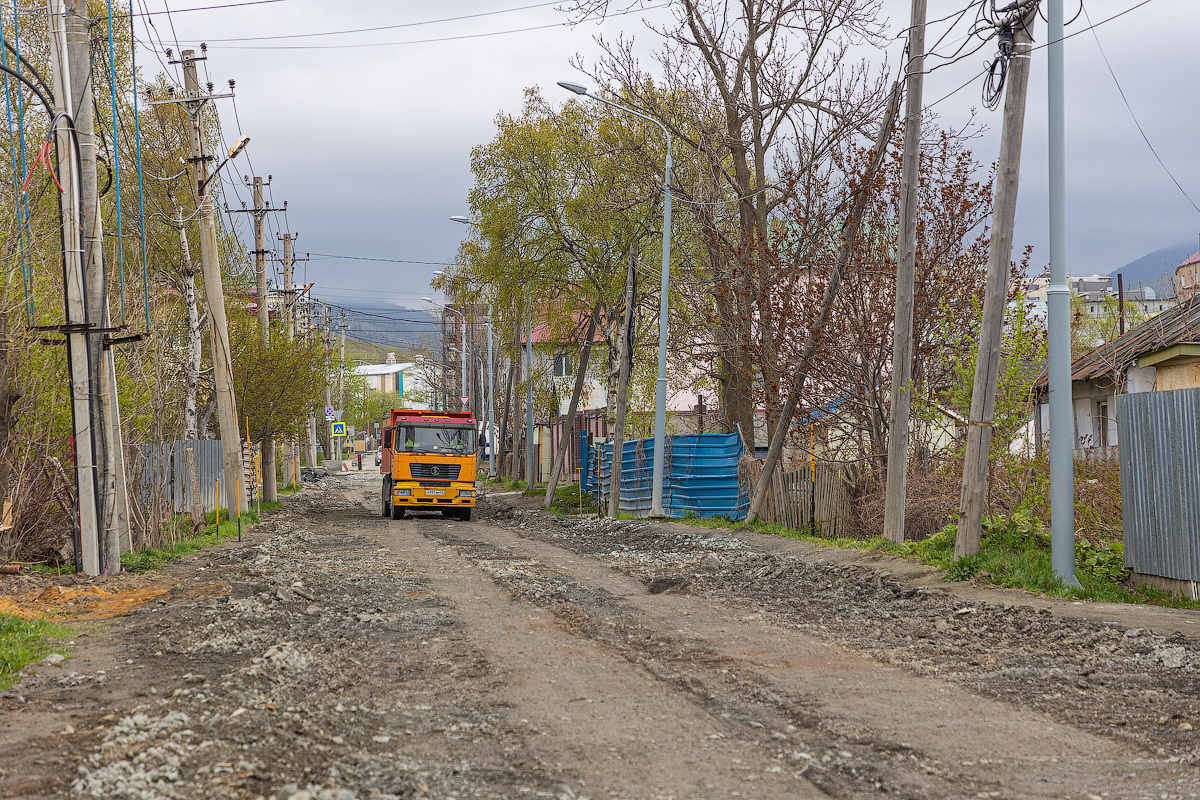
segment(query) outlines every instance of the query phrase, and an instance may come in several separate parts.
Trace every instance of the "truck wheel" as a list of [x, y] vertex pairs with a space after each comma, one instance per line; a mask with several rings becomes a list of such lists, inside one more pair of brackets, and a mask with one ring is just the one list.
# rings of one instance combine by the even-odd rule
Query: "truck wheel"
[[390, 487], [386, 478], [383, 480], [382, 497], [382, 516], [386, 518], [390, 516], [392, 512], [392, 509], [390, 501], [391, 495]]
[[405, 516], [405, 509], [403, 506], [391, 505], [391, 518], [394, 520], [402, 520]]
[[472, 520], [473, 508], [469, 507], [467, 508], [459, 509], [457, 515], [459, 519], [466, 522], [470, 522]]

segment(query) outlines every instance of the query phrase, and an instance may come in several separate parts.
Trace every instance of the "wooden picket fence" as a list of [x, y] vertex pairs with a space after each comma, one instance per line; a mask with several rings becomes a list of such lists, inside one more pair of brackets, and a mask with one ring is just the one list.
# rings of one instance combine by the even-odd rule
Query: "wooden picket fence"
[[[812, 495], [814, 484], [809, 468], [805, 468], [789, 471], [775, 470], [760, 516], [764, 521], [799, 530], [810, 528], [812, 521]], [[837, 468], [818, 464], [815, 470], [815, 516], [820, 535], [829, 538], [853, 535], [850, 498]], [[762, 473], [762, 461], [745, 456], [739, 464], [739, 483], [750, 497]]]

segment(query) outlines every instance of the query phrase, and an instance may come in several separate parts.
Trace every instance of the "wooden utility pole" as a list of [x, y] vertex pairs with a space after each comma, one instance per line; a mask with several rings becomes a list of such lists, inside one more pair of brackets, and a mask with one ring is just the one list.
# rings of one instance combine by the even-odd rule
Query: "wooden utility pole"
[[[73, 445], [75, 459], [80, 566], [89, 576], [103, 573], [105, 551], [101, 539], [101, 506], [97, 483], [97, 410], [91, 400], [91, 346], [87, 310], [86, 273], [84, 267], [84, 220], [82, 216], [80, 179], [76, 167], [76, 141], [70, 123], [60, 119], [55, 129], [57, 163], [56, 172], [63, 187], [59, 197], [62, 228], [64, 283], [64, 323], [72, 407]], [[50, 0], [50, 35], [55, 113], [73, 116], [73, 98], [77, 96], [68, 64], [66, 17], [62, 0]]]
[[632, 351], [633, 323], [636, 300], [636, 267], [638, 255], [638, 249], [636, 241], [630, 249], [624, 300], [624, 315], [618, 351], [620, 358], [614, 427], [611, 438], [613, 447], [611, 465], [608, 517], [615, 519], [618, 515], [620, 498], [620, 478], [623, 461], [623, 450], [629, 382], [633, 355]]
[[1003, 322], [1007, 299], [1024, 122], [1029, 73], [1033, 25], [1037, 15], [1037, 3], [1025, 7], [1023, 16], [1012, 21], [1013, 42], [1008, 71], [989, 250], [983, 311], [966, 440], [955, 552], [956, 559], [979, 552], [986, 491], [986, 484], [1003, 334]]
[[886, 152], [886, 147], [893, 131], [899, 103], [900, 85], [897, 81], [892, 87], [889, 100], [875, 141], [871, 160], [851, 198], [850, 209], [842, 229], [843, 238], [815, 320], [806, 333], [801, 349], [801, 354], [779, 421], [772, 436], [760, 478], [754, 490], [747, 513], [746, 524], [753, 523], [758, 517], [774, 472], [779, 460], [791, 421], [808, 376], [809, 364], [840, 288], [841, 279], [855, 245], [865, 211]]
[[913, 313], [915, 290], [916, 241], [924, 61], [924, 40], [927, 0], [913, 0], [906, 61], [906, 103], [900, 203], [900, 216], [893, 333], [892, 376], [884, 534], [892, 542], [904, 542], [906, 486], [910, 430], [911, 375], [913, 342]]
[[225, 503], [227, 509], [245, 508], [241, 438], [234, 394], [231, 355], [222, 276], [219, 261], [213, 196], [208, 165], [212, 157], [205, 154], [202, 110], [212, 97], [201, 93], [197, 73], [196, 62], [207, 57], [196, 57], [194, 50], [184, 50], [180, 53], [185, 85], [185, 105], [191, 118], [189, 129], [191, 149], [191, 161], [194, 166], [198, 198], [202, 271], [210, 317], [209, 324], [216, 400], [223, 462]]
[[570, 449], [570, 440], [586, 376], [591, 351], [600, 313], [600, 306], [598, 303], [592, 311], [577, 366], [573, 389], [566, 420], [563, 427], [563, 435], [548, 478], [548, 484], [543, 506], [549, 508], [553, 500], [565, 456]]

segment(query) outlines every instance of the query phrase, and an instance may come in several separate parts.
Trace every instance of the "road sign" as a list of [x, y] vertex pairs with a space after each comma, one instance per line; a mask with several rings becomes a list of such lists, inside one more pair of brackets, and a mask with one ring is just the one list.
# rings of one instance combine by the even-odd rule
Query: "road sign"
[[341, 421], [343, 417], [344, 411], [340, 409], [334, 409], [333, 413], [337, 421]]
[[327, 406], [325, 409], [325, 415], [328, 416], [333, 416], [334, 414], [334, 410], [332, 406]]
[[335, 437], [346, 435], [345, 424], [340, 422], [333, 422], [332, 425], [331, 435]]
[[336, 419], [335, 415], [331, 414], [327, 414], [325, 418], [327, 422], [332, 422], [336, 421]]
[[460, 396], [460, 400], [463, 408], [465, 411], [468, 407], [469, 401], [469, 396]]

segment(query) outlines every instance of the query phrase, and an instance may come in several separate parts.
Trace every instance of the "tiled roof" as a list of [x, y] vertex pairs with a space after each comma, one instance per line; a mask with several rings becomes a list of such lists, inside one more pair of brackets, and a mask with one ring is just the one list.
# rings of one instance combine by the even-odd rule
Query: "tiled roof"
[[[1156, 315], [1118, 337], [1076, 358], [1072, 364], [1072, 381], [1091, 380], [1113, 374], [1125, 368], [1142, 356], [1182, 342], [1200, 341], [1200, 297], [1195, 297]], [[1048, 377], [1043, 373], [1034, 386], [1035, 390], [1045, 391]]]
[[1200, 252], [1197, 252], [1181, 263], [1176, 269], [1182, 268], [1188, 266], [1200, 264]]

